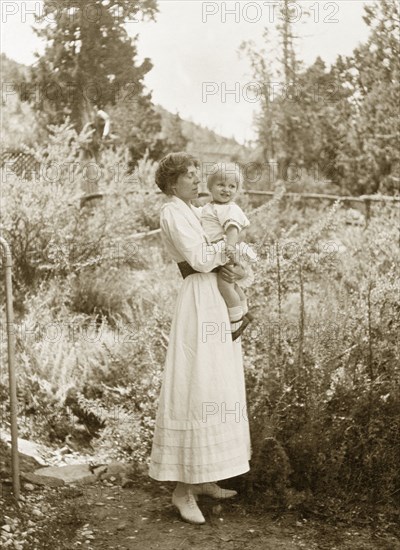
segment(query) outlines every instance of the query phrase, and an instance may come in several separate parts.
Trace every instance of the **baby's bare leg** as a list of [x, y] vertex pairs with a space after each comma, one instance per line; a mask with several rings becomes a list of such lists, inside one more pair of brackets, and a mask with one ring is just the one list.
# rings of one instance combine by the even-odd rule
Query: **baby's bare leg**
[[235, 284], [235, 288], [237, 293], [240, 298], [240, 304], [242, 308], [243, 312], [243, 315], [245, 315], [248, 311], [247, 297], [241, 287], [237, 283], [233, 283]]
[[222, 279], [222, 277], [218, 274], [218, 288], [228, 307], [229, 308], [240, 307], [241, 303], [241, 297], [237, 291], [236, 287], [239, 286], [234, 283], [230, 283]]
[[243, 309], [240, 297], [236, 291], [234, 283], [229, 283], [223, 280], [221, 276], [218, 276], [218, 286], [219, 290], [227, 305], [228, 312], [229, 318], [231, 325], [231, 330], [234, 331], [238, 329], [243, 321], [242, 322], [243, 314]]
[[241, 287], [236, 283], [234, 283], [236, 293], [237, 293], [241, 301], [246, 301], [247, 299], [245, 294]]

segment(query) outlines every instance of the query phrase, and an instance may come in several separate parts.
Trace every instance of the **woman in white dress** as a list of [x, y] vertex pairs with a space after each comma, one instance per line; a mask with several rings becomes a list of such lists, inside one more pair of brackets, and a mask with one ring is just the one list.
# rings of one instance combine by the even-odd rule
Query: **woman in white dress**
[[[220, 488], [215, 482], [245, 473], [249, 470], [250, 441], [240, 338], [233, 342], [226, 304], [218, 289], [216, 269], [226, 262], [224, 241], [210, 245], [200, 223], [200, 210], [190, 204], [197, 197], [199, 183], [198, 162], [187, 153], [171, 153], [161, 160], [156, 175], [156, 183], [163, 192], [169, 196], [169, 201], [161, 209], [160, 224], [163, 240], [172, 259], [177, 262], [184, 278], [177, 300], [170, 333], [153, 441], [149, 473], [150, 477], [162, 481], [178, 481], [171, 500], [186, 521], [199, 524], [206, 522], [196, 502], [198, 495], [205, 494], [215, 498], [231, 498], [236, 492]], [[243, 267], [221, 267], [227, 281], [233, 282], [245, 276]]]

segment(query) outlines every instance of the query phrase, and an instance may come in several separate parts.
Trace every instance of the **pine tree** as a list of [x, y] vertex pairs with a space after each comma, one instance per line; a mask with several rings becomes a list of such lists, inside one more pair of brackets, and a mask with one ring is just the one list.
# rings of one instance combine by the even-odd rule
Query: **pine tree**
[[[280, 50], [278, 55], [270, 43], [266, 42], [266, 48], [258, 52], [248, 44], [242, 47], [248, 53], [255, 78], [260, 82], [266, 83], [261, 99], [261, 109], [256, 121], [261, 160], [278, 159], [280, 177], [286, 178], [288, 167], [302, 166], [318, 180], [330, 180], [340, 187], [340, 191], [352, 194], [361, 194], [378, 192], [398, 193], [400, 189], [399, 169], [400, 165], [400, 153], [398, 111], [400, 103], [400, 42], [399, 37], [400, 9], [398, 3], [393, 0], [382, 0], [366, 6], [364, 19], [372, 30], [367, 42], [357, 47], [350, 57], [339, 56], [329, 72], [322, 59], [317, 58], [313, 65], [304, 70], [296, 59], [290, 10], [296, 2], [285, 0], [282, 6], [278, 28], [280, 39]], [[271, 92], [275, 76], [281, 79], [281, 90]], [[271, 58], [280, 60], [278, 71], [274, 67]]]
[[279, 72], [283, 86], [283, 94], [278, 98], [283, 107], [279, 110], [281, 116], [277, 122], [280, 133], [281, 150], [278, 160], [280, 172], [286, 180], [288, 168], [290, 164], [298, 162], [298, 139], [299, 118], [297, 114], [296, 100], [292, 101], [296, 95], [298, 87], [298, 77], [300, 70], [300, 63], [296, 57], [295, 48], [295, 37], [292, 23], [295, 12], [297, 0], [284, 0], [279, 9], [280, 13], [279, 17], [280, 21], [277, 26], [280, 37], [282, 50], [280, 59], [281, 65]]
[[[279, 5], [277, 13], [279, 22], [276, 27], [278, 39], [274, 38], [274, 34], [265, 27], [264, 32], [265, 47], [260, 51], [255, 50], [254, 44], [249, 42], [242, 44], [241, 48], [249, 57], [254, 76], [257, 82], [261, 83], [260, 90], [261, 109], [256, 119], [258, 138], [263, 163], [272, 159], [278, 160], [279, 174], [286, 179], [289, 165], [294, 164], [300, 161], [301, 140], [299, 133], [300, 123], [297, 93], [301, 64], [295, 53], [295, 41], [297, 37], [294, 33], [293, 23], [295, 19], [297, 0], [284, 0]], [[276, 42], [279, 48], [276, 52]]]
[[344, 59], [340, 58], [334, 66], [338, 80], [343, 88], [351, 91], [347, 102], [352, 114], [345, 125], [343, 135], [338, 154], [338, 165], [341, 169], [348, 188], [357, 193], [373, 193], [378, 191], [388, 193], [398, 193], [400, 189], [400, 181], [399, 177], [400, 159], [399, 126], [398, 117], [400, 101], [400, 42], [399, 38], [400, 8], [398, 3], [393, 0], [381, 0], [370, 5], [366, 5], [364, 19], [371, 30], [368, 41], [354, 50], [353, 55]]
[[89, 3], [82, 0], [44, 0], [43, 12], [37, 19], [36, 33], [47, 41], [45, 54], [39, 58], [32, 71], [32, 82], [40, 92], [36, 106], [45, 116], [45, 123], [60, 124], [68, 114], [78, 131], [93, 117], [92, 106], [102, 109], [109, 104], [114, 104], [124, 96], [141, 99], [144, 94], [143, 77], [151, 68], [151, 62], [146, 58], [141, 65], [136, 64], [137, 51], [135, 41], [129, 37], [124, 26], [125, 22], [139, 16], [153, 18], [157, 9], [156, 0], [93, 0]]

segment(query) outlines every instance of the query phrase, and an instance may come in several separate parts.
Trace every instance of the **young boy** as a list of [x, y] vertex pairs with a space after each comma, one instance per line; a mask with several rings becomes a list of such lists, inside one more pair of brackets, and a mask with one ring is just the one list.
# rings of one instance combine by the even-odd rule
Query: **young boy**
[[[216, 242], [225, 237], [226, 241], [226, 253], [230, 264], [239, 263], [239, 260], [255, 260], [255, 254], [245, 243], [239, 243], [241, 232], [251, 224], [242, 210], [234, 201], [243, 180], [239, 167], [234, 163], [219, 163], [208, 177], [207, 186], [212, 196], [212, 200], [202, 208], [201, 222], [206, 233], [211, 242]], [[238, 283], [228, 283], [218, 276], [218, 287], [227, 305], [229, 317], [231, 324], [233, 340], [238, 338], [252, 318], [248, 312], [247, 298], [241, 287], [248, 286], [248, 277]]]

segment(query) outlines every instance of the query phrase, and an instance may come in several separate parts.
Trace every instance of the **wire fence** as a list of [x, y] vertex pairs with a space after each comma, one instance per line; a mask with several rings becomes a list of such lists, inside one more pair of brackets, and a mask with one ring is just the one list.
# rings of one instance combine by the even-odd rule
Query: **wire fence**
[[[400, 203], [400, 195], [391, 196], [383, 195], [364, 195], [358, 196], [338, 195], [319, 193], [311, 193], [285, 192], [281, 198], [281, 200], [293, 199], [299, 201], [328, 201], [333, 202], [338, 201], [344, 204], [362, 204], [364, 208], [366, 223], [367, 225], [371, 216], [371, 205], [375, 203]], [[21, 150], [6, 150], [1, 153], [0, 160], [0, 166], [3, 167], [6, 163], [9, 167], [17, 176], [28, 180], [32, 179], [39, 169], [40, 164], [32, 154]], [[81, 207], [86, 206], [95, 206], [99, 200], [114, 195], [114, 193], [97, 191], [92, 193], [83, 193], [73, 198], [72, 201], [78, 200]], [[244, 190], [243, 194], [249, 197], [271, 199], [275, 196], [275, 191], [251, 190]], [[135, 238], [141, 239], [148, 235], [158, 234], [159, 230], [154, 230], [147, 233], [137, 233]], [[211, 196], [206, 192], [200, 192], [198, 197], [203, 198]], [[128, 190], [126, 194], [134, 194], [137, 192]], [[157, 195], [162, 192], [156, 191]]]
[[[306, 193], [284, 192], [280, 198], [282, 200], [289, 198], [300, 200], [315, 200], [346, 203], [360, 203], [364, 205], [365, 209], [365, 225], [367, 226], [371, 216], [371, 203], [388, 203], [395, 204], [400, 206], [400, 196], [371, 195], [351, 196], [344, 196], [328, 194]], [[247, 190], [242, 193], [250, 196], [258, 196], [273, 199], [276, 193], [269, 191]], [[160, 229], [156, 229], [147, 232], [135, 233], [128, 238], [140, 240], [147, 237], [154, 236], [160, 233]], [[113, 195], [112, 193], [92, 193], [94, 194], [82, 195], [79, 198], [81, 202], [90, 202], [90, 200]], [[210, 197], [209, 193], [202, 192], [198, 194], [200, 198]], [[160, 191], [156, 194], [162, 194]]]
[[32, 153], [19, 150], [7, 150], [0, 153], [0, 166], [2, 169], [5, 165], [19, 177], [29, 181], [35, 179], [37, 173], [39, 172], [40, 164]]

